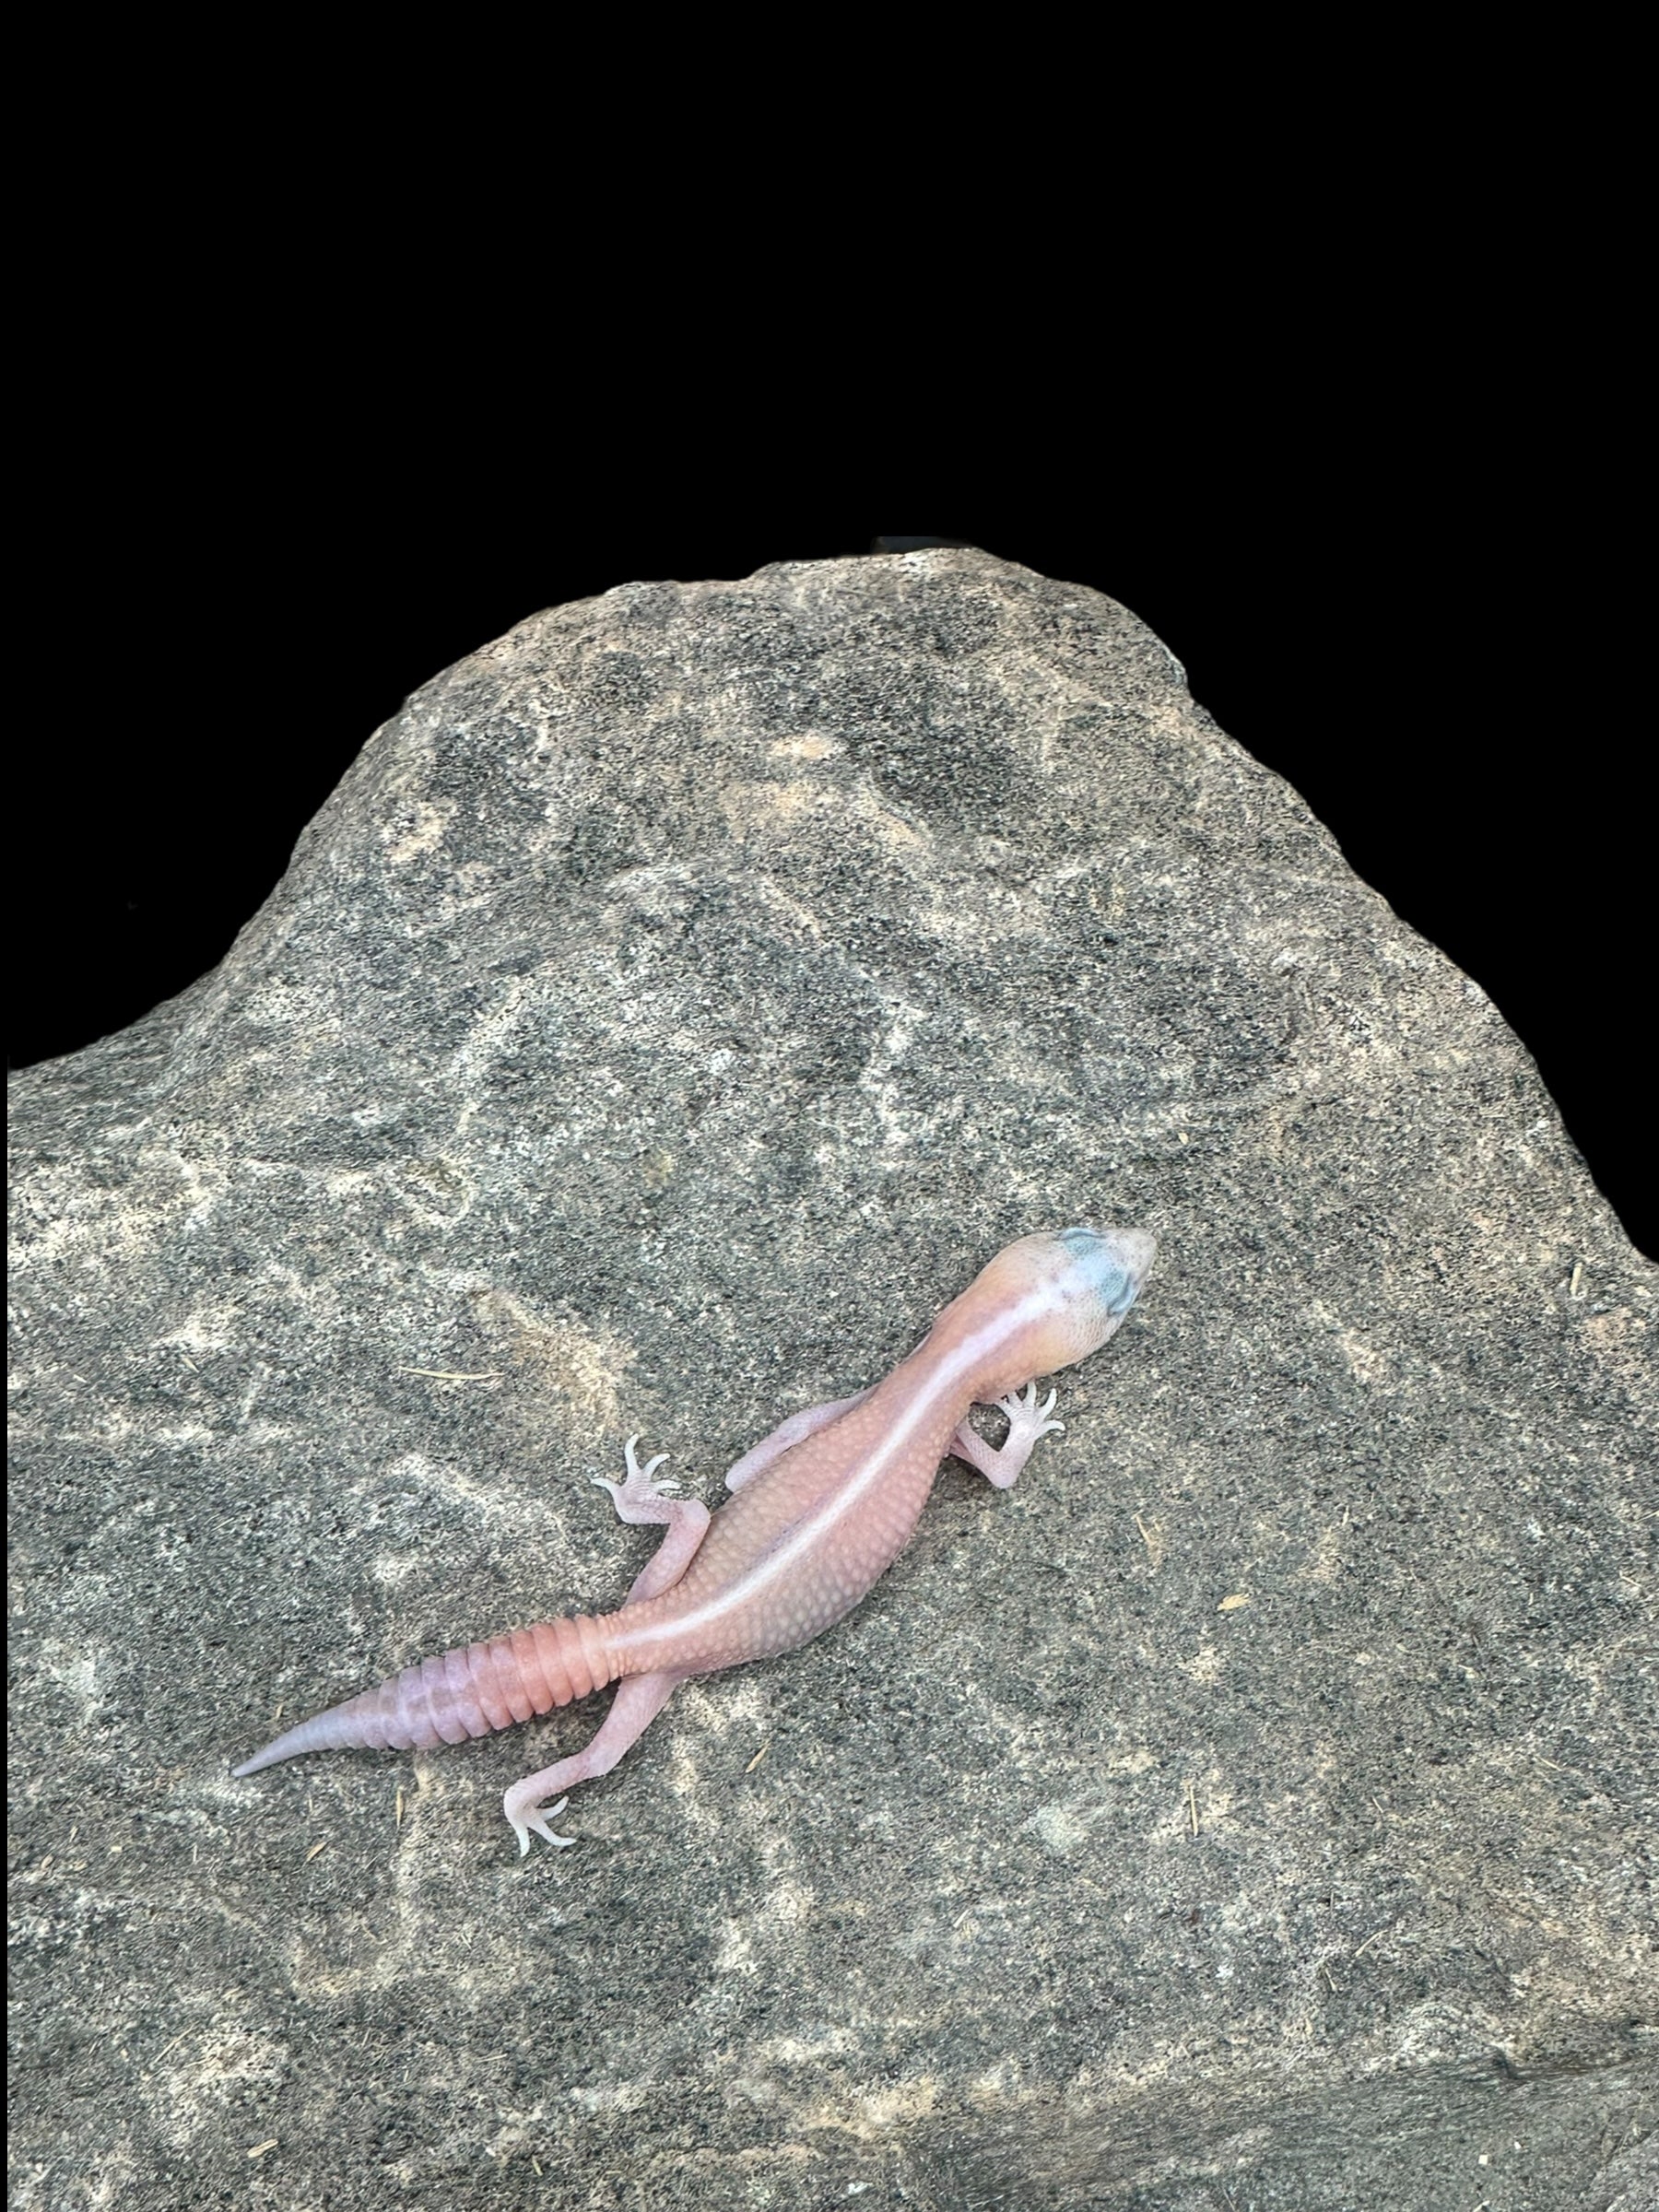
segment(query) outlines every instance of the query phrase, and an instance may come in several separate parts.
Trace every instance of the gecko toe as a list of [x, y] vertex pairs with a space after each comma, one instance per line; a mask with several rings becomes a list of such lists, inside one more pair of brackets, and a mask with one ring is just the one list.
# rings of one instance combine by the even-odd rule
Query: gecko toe
[[503, 1802], [503, 1812], [518, 1838], [520, 1857], [529, 1853], [532, 1833], [538, 1835], [555, 1848], [570, 1848], [577, 1839], [561, 1837], [554, 1832], [548, 1823], [565, 1809], [569, 1802], [568, 1794], [551, 1806], [515, 1803], [515, 1793], [510, 1793]]
[[555, 1805], [537, 1808], [529, 1824], [554, 1848], [569, 1848], [574, 1845], [576, 1839], [563, 1837], [555, 1833], [547, 1823], [561, 1813], [569, 1804], [568, 1794]]

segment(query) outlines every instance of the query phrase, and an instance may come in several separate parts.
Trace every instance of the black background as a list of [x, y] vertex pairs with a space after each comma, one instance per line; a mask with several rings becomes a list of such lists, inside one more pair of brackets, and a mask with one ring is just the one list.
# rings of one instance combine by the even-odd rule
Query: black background
[[60, 516], [41, 559], [42, 705], [21, 747], [12, 838], [20, 954], [7, 1054], [13, 1066], [71, 1051], [138, 1017], [214, 964], [281, 874], [295, 839], [371, 731], [430, 675], [536, 609], [638, 578], [739, 577], [771, 560], [866, 554], [876, 532], [934, 531], [1112, 594], [1150, 624], [1185, 665], [1194, 693], [1232, 736], [1298, 787], [1369, 883], [1483, 985], [1531, 1050], [1600, 1186], [1646, 1251], [1656, 1252], [1646, 1064], [1652, 1000], [1644, 743], [1627, 640], [1636, 604], [1621, 559], [1571, 486], [1488, 468], [1479, 479], [1330, 457], [1312, 443], [1238, 477], [1145, 465], [1132, 482], [1105, 460], [997, 500], [957, 491], [854, 490], [843, 503], [708, 487], [624, 500], [593, 488], [604, 471], [498, 453], [453, 467], [355, 482], [348, 469], [253, 468], [234, 443], [218, 467], [198, 443], [185, 470], [139, 441], [75, 514]]

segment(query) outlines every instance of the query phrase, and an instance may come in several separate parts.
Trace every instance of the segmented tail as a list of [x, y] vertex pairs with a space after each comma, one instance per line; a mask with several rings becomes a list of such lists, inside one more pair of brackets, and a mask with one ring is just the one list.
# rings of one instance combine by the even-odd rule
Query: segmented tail
[[241, 1778], [312, 1749], [355, 1747], [405, 1749], [458, 1742], [512, 1725], [586, 1695], [615, 1678], [618, 1671], [599, 1622], [585, 1615], [555, 1620], [426, 1660], [285, 1732], [233, 1771]]

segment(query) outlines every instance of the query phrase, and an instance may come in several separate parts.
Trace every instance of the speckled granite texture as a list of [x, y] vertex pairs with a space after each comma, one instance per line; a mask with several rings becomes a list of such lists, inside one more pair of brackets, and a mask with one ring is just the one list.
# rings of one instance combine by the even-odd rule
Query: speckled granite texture
[[[127, 1032], [14, 1080], [16, 2205], [154, 2208], [976, 2207], [1548, 2212], [1653, 2204], [1653, 1278], [1584, 1174], [1526, 1054], [1480, 993], [1356, 878], [1307, 807], [1203, 714], [1161, 643], [1112, 601], [968, 550], [772, 568], [739, 583], [635, 585], [539, 616], [434, 680], [373, 736], [219, 970]], [[650, 1547], [590, 1484], [635, 1429], [712, 1500], [724, 1466], [788, 1410], [874, 1380], [1004, 1241], [1077, 1218], [1152, 1227], [1161, 1266], [1117, 1342], [1061, 1387], [1067, 1423], [1006, 1497], [952, 1466], [908, 1552], [853, 1618], [806, 1651], [688, 1688], [615, 1773], [572, 1799], [573, 1850], [517, 1859], [499, 1794], [594, 1727], [598, 1706], [433, 1755], [332, 1755], [237, 1783], [228, 1770], [271, 1730], [434, 1649], [621, 1594]]]

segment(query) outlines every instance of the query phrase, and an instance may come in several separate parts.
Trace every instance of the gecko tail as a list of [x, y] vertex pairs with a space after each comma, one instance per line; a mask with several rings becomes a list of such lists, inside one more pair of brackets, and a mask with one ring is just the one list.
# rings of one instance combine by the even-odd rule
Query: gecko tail
[[266, 1768], [312, 1750], [361, 1745], [367, 1741], [360, 1716], [352, 1711], [360, 1701], [357, 1698], [319, 1713], [284, 1732], [251, 1758], [231, 1769], [237, 1778], [248, 1777]]
[[601, 1620], [577, 1615], [429, 1659], [291, 1727], [231, 1771], [243, 1778], [303, 1753], [330, 1747], [425, 1748], [488, 1735], [587, 1695], [617, 1677], [619, 1670]]

